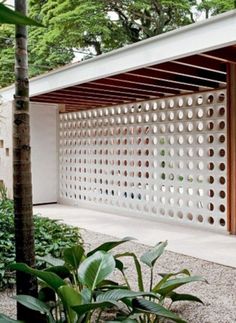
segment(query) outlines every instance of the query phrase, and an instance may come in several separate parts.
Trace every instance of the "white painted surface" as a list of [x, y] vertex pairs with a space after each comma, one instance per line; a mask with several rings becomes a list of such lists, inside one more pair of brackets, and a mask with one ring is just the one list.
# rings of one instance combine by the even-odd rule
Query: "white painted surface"
[[12, 102], [9, 102], [0, 107], [0, 138], [3, 142], [3, 146], [0, 150], [0, 182], [2, 180], [8, 191], [8, 195], [11, 199], [13, 196], [13, 177], [12, 151], [13, 142], [12, 129], [13, 111]]
[[96, 211], [69, 206], [59, 205], [47, 205], [34, 207], [34, 214], [40, 213], [43, 216], [61, 220], [65, 223], [96, 232], [113, 236], [118, 238], [122, 238], [126, 236], [130, 236], [136, 238], [138, 243], [143, 243], [147, 245], [155, 245], [158, 241], [168, 240], [168, 250], [179, 253], [236, 268], [236, 237], [225, 234], [221, 234], [178, 225], [159, 223], [141, 218], [132, 218], [124, 216], [118, 216], [111, 213], [109, 214]]
[[61, 114], [59, 128], [59, 202], [63, 204], [96, 209], [104, 212], [146, 217], [150, 216], [159, 221], [182, 223], [186, 225], [223, 231], [227, 231], [227, 160], [226, 91], [221, 90], [200, 93], [120, 105], [113, 107]]
[[[232, 45], [236, 43], [236, 9], [228, 12], [194, 24], [145, 40], [85, 61], [81, 63], [71, 64], [57, 70], [35, 78], [30, 81], [30, 97], [71, 86], [88, 82], [117, 74], [160, 63], [174, 60], [180, 58], [207, 51]], [[0, 90], [1, 94], [5, 100], [12, 100], [14, 88], [11, 86], [4, 89]]]
[[30, 111], [31, 123], [31, 142], [32, 152], [31, 156], [32, 168], [33, 200], [33, 204], [44, 203], [51, 203], [57, 201], [57, 183], [58, 171], [57, 166], [58, 162], [57, 153], [57, 121], [58, 111], [56, 105], [48, 105], [35, 103], [31, 105]]

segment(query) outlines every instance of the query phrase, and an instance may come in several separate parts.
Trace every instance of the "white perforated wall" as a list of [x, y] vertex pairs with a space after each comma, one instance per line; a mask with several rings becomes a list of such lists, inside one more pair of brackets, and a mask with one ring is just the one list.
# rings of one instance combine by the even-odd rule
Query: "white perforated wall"
[[81, 112], [61, 114], [59, 134], [60, 183], [59, 196], [61, 202], [74, 205], [85, 205], [99, 209], [120, 210], [120, 213], [155, 217], [200, 226], [226, 230], [227, 207], [226, 203], [227, 187], [226, 169], [227, 165], [226, 110], [226, 95], [225, 90], [221, 90], [171, 98], [161, 99]]

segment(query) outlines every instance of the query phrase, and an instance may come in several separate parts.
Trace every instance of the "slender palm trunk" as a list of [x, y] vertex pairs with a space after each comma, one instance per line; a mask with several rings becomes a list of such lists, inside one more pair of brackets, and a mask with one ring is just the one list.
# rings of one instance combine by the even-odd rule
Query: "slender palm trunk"
[[[34, 243], [33, 216], [32, 213], [32, 194], [31, 171], [30, 127], [29, 124], [29, 97], [28, 74], [27, 39], [27, 30], [25, 26], [16, 26], [15, 41], [16, 39], [15, 58], [15, 71], [16, 75], [15, 92], [14, 117], [13, 122], [13, 178], [14, 200], [15, 224], [16, 262], [23, 262], [31, 266], [35, 266]], [[37, 283], [34, 277], [17, 271], [17, 294], [37, 295]], [[31, 321], [28, 310], [18, 304], [17, 309], [17, 317], [27, 322]], [[15, 10], [20, 12], [26, 15], [26, 0], [15, 0]]]

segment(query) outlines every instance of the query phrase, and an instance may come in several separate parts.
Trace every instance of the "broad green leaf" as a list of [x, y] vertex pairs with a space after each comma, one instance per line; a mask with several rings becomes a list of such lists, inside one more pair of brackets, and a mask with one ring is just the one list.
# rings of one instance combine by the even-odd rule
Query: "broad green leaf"
[[163, 296], [165, 296], [167, 295], [174, 290], [183, 285], [193, 282], [201, 281], [202, 282], [206, 282], [206, 280], [199, 276], [191, 276], [189, 277], [185, 277], [172, 279], [168, 280], [162, 285], [160, 289], [155, 291], [156, 292]]
[[142, 296], [147, 296], [155, 298], [159, 298], [154, 293], [144, 292], [138, 292], [129, 290], [121, 289], [114, 289], [116, 290], [111, 290], [104, 293], [99, 294], [97, 298], [98, 303], [99, 302], [110, 301], [116, 301], [121, 300], [127, 298], [134, 298]]
[[87, 288], [83, 288], [81, 292], [81, 295], [83, 300], [83, 304], [85, 304], [90, 303], [92, 298], [92, 294], [91, 290]]
[[58, 294], [60, 297], [64, 307], [70, 319], [70, 322], [74, 322], [76, 318], [76, 313], [72, 310], [72, 306], [82, 305], [82, 298], [81, 294], [76, 291], [73, 287], [69, 286], [61, 286], [58, 290]]
[[134, 238], [130, 237], [126, 237], [122, 239], [117, 241], [112, 241], [106, 242], [102, 244], [93, 250], [88, 253], [87, 255], [88, 257], [95, 253], [95, 252], [100, 251], [106, 251], [106, 252], [118, 246], [119, 245], [129, 241], [134, 240]]
[[40, 261], [45, 262], [51, 266], [62, 266], [64, 265], [64, 261], [60, 259], [56, 258], [49, 254], [46, 255], [42, 257], [38, 256], [35, 258]]
[[191, 276], [191, 274], [189, 270], [188, 269], [184, 269], [178, 272], [172, 273], [158, 273], [159, 276], [163, 277], [163, 278], [167, 276], [171, 277], [172, 276], [176, 276], [182, 274], [189, 276]]
[[132, 257], [134, 261], [137, 274], [137, 278], [138, 282], [139, 291], [144, 291], [144, 286], [143, 282], [141, 266], [139, 261], [137, 257], [134, 253], [128, 252], [124, 253], [115, 255], [115, 258], [126, 257]]
[[64, 253], [63, 257], [65, 261], [65, 263], [69, 265], [73, 270], [78, 270], [80, 264], [84, 257], [84, 250], [82, 246], [81, 245], [77, 245], [70, 248], [66, 248], [64, 251]]
[[111, 280], [104, 280], [96, 286], [98, 287], [96, 288], [103, 288], [115, 286], [116, 287], [120, 285], [116, 282]]
[[165, 249], [167, 245], [167, 241], [163, 242], [161, 242], [154, 247], [143, 254], [140, 259], [142, 262], [151, 268], [155, 265], [155, 263], [159, 257], [163, 254], [164, 250]]
[[39, 270], [30, 268], [30, 267], [23, 263], [16, 263], [9, 266], [12, 270], [15, 270], [22, 271], [22, 272], [30, 274], [39, 278], [43, 281], [49, 286], [56, 291], [58, 290], [58, 288], [66, 284], [63, 279], [60, 278], [60, 277], [53, 273]]
[[63, 266], [52, 266], [54, 267], [50, 267], [44, 270], [44, 271], [53, 273], [57, 275], [58, 276], [63, 279], [68, 278], [72, 275], [71, 274], [67, 267]]
[[7, 316], [3, 314], [0, 314], [0, 323], [23, 323], [23, 321], [16, 320], [12, 319]]
[[38, 295], [38, 299], [44, 302], [48, 302], [50, 301], [52, 302], [56, 302], [56, 298], [55, 291], [49, 287], [44, 287], [40, 288]]
[[173, 292], [169, 294], [168, 297], [171, 298], [172, 302], [181, 301], [190, 301], [197, 302], [203, 304], [202, 300], [195, 296], [190, 294], [180, 294]]
[[112, 307], [120, 307], [120, 305], [118, 302], [112, 301], [108, 301], [104, 302], [98, 302], [86, 304], [81, 305], [77, 306], [73, 306], [72, 308], [78, 315], [82, 315], [88, 312], [91, 312], [96, 309], [104, 309]]
[[54, 323], [55, 322], [50, 312], [50, 308], [43, 302], [36, 298], [28, 295], [19, 295], [15, 297], [12, 297], [17, 300], [17, 302], [34, 311], [41, 312], [39, 313], [45, 314], [48, 316], [49, 320], [50, 323]]
[[103, 280], [105, 279], [114, 271], [115, 267], [115, 262], [114, 257], [110, 254], [103, 251], [98, 251], [83, 261], [79, 268], [78, 273], [79, 280], [80, 280], [82, 284], [83, 284], [92, 290], [94, 290], [99, 283]]
[[171, 320], [177, 323], [187, 323], [187, 322], [178, 317], [178, 316], [169, 310], [168, 310], [162, 306], [156, 303], [149, 301], [145, 299], [134, 299], [132, 303], [134, 308], [138, 311], [145, 313], [155, 314], [156, 316], [166, 318]]
[[65, 285], [67, 286], [62, 286], [58, 289], [58, 293], [61, 298], [62, 301], [64, 305], [68, 306], [67, 307], [79, 305], [82, 303], [82, 297], [80, 293], [76, 291], [73, 287], [69, 286]]
[[6, 6], [4, 4], [0, 3], [0, 24], [5, 24], [24, 25], [29, 25], [34, 26], [43, 27], [41, 24], [32, 19], [27, 17], [16, 11], [12, 10]]
[[116, 264], [116, 268], [122, 272], [123, 272], [124, 268], [124, 264], [120, 261], [121, 260], [115, 259]]
[[163, 274], [165, 273], [159, 273], [159, 276], [163, 277], [154, 287], [152, 290], [154, 292], [155, 292], [159, 289], [160, 289], [163, 284], [171, 277], [176, 276], [180, 274], [184, 274], [188, 276], [190, 276], [191, 275], [189, 271], [186, 269], [182, 270], [178, 272], [174, 273], [169, 273]]

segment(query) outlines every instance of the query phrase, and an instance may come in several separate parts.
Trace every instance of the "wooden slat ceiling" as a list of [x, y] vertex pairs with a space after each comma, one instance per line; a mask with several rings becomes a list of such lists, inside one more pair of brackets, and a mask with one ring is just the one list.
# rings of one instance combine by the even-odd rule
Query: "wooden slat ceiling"
[[65, 111], [74, 111], [114, 105], [131, 102], [145, 100], [167, 96], [190, 93], [194, 92], [219, 88], [225, 88], [227, 79], [226, 70], [226, 66], [227, 62], [236, 63], [236, 46], [231, 46], [191, 56], [173, 61], [139, 69], [90, 82], [66, 88], [37, 96], [30, 98], [34, 102], [56, 103], [65, 105]]

